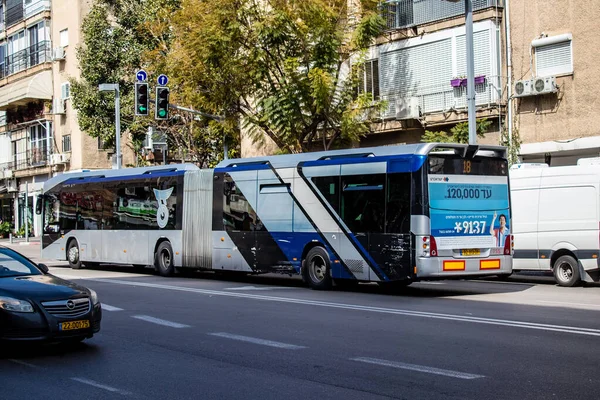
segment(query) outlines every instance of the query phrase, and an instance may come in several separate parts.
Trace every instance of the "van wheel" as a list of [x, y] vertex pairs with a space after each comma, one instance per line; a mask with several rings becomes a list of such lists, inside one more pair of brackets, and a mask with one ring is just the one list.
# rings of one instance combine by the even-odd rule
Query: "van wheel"
[[325, 290], [330, 289], [332, 285], [331, 270], [329, 256], [324, 248], [318, 246], [311, 249], [308, 253], [305, 260], [305, 271], [304, 271], [306, 280], [311, 288], [317, 290]]
[[75, 269], [79, 269], [83, 266], [82, 265], [80, 258], [80, 254], [78, 245], [77, 240], [71, 240], [67, 249], [67, 259], [69, 263], [70, 268]]
[[558, 258], [554, 264], [554, 268], [553, 270], [554, 276], [557, 282], [560, 286], [569, 287], [577, 286], [580, 282], [580, 276], [578, 263], [576, 259], [571, 256], [566, 255]]
[[175, 270], [174, 266], [173, 253], [172, 247], [168, 241], [164, 241], [159, 244], [155, 256], [155, 267], [158, 273], [162, 276], [172, 276]]

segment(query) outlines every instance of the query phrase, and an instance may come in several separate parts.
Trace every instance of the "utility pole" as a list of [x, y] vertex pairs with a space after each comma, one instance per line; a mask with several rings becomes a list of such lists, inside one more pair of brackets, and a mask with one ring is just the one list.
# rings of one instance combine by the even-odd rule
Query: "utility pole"
[[116, 137], [115, 141], [116, 153], [116, 169], [121, 169], [121, 158], [120, 135], [120, 95], [119, 84], [108, 84], [104, 83], [99, 85], [98, 88], [101, 91], [115, 91], [115, 121]]

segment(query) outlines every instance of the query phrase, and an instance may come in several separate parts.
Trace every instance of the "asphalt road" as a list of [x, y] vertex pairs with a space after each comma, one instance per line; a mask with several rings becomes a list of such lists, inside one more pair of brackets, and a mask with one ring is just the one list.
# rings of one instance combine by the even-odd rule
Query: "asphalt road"
[[599, 287], [561, 288], [540, 278], [506, 282], [480, 281], [455, 281], [416, 284], [399, 293], [384, 293], [375, 285], [361, 285], [354, 290], [310, 291], [297, 279], [265, 277], [225, 280], [206, 273], [166, 279], [147, 273], [133, 273], [131, 268], [106, 266], [101, 269], [75, 271], [59, 266], [50, 268], [55, 275], [74, 278], [97, 291], [105, 309], [102, 331], [92, 339], [75, 346], [11, 346], [2, 350], [0, 357], [0, 399], [91, 399], [122, 398], [159, 399], [385, 399], [597, 399], [598, 358], [600, 351]]

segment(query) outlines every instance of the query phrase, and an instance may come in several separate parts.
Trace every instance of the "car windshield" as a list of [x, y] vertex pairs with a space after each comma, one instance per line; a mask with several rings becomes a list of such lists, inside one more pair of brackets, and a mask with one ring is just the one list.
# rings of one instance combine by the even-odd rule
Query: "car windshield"
[[41, 271], [36, 268], [29, 260], [12, 250], [4, 248], [0, 248], [0, 279], [2, 278], [19, 276], [36, 275], [41, 275]]

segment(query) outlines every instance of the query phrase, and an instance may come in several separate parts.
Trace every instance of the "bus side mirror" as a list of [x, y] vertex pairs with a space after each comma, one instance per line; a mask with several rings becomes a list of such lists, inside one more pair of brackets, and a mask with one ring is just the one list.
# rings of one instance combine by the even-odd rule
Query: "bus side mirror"
[[36, 213], [37, 215], [41, 215], [42, 213], [44, 200], [44, 196], [42, 195], [38, 195], [36, 205]]

